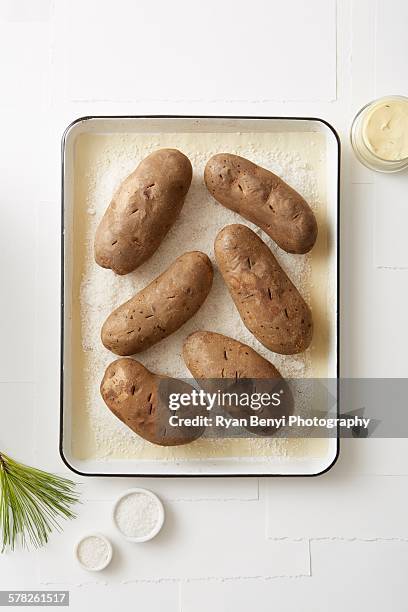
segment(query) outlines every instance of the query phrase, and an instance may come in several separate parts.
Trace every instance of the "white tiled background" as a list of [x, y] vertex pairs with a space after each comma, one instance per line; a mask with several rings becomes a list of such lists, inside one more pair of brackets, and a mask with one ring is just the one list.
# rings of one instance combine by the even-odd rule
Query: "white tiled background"
[[[331, 121], [342, 138], [342, 370], [344, 376], [408, 376], [406, 319], [408, 291], [408, 175], [381, 176], [365, 169], [352, 157], [347, 137], [354, 111], [374, 97], [389, 93], [407, 94], [408, 6], [404, 0], [210, 0], [154, 0], [0, 0], [0, 322], [0, 391], [1, 403], [0, 448], [23, 460], [51, 470], [64, 471], [57, 452], [58, 422], [60, 137], [65, 126], [75, 117], [93, 114], [180, 114], [315, 115]], [[0, 589], [18, 588], [65, 587], [71, 590], [71, 608], [79, 612], [91, 609], [109, 610], [118, 605], [127, 610], [190, 612], [293, 611], [406, 610], [406, 578], [408, 566], [408, 527], [407, 514], [408, 458], [406, 441], [344, 442], [340, 461], [330, 473], [317, 479], [260, 479], [109, 481], [101, 479], [84, 481], [81, 514], [41, 552], [0, 556]], [[119, 491], [136, 482], [155, 489], [165, 501], [168, 519], [164, 530], [153, 542], [135, 547], [119, 541], [110, 526], [110, 504]], [[118, 552], [110, 569], [101, 575], [89, 575], [77, 569], [72, 558], [72, 544], [84, 531], [96, 528], [112, 535]]]

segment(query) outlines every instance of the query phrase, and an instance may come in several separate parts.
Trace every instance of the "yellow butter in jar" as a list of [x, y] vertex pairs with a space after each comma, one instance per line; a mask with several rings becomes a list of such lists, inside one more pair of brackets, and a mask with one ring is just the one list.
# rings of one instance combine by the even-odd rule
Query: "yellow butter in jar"
[[358, 159], [369, 168], [382, 172], [396, 172], [408, 168], [408, 98], [401, 96], [389, 96], [375, 100], [360, 110], [353, 122], [351, 130], [351, 142]]

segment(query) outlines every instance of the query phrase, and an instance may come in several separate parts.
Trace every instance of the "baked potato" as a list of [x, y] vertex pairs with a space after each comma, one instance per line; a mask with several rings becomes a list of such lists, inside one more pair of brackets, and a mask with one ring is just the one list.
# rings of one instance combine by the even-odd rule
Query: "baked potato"
[[225, 335], [209, 331], [198, 331], [188, 335], [183, 344], [183, 358], [187, 367], [195, 379], [225, 379], [235, 381], [241, 379], [280, 379], [281, 375], [275, 366], [246, 344]]
[[185, 253], [177, 258], [164, 272], [141, 291], [129, 300], [114, 310], [108, 317], [103, 325], [101, 332], [101, 339], [105, 347], [117, 355], [128, 356], [145, 350], [177, 330], [196, 313], [203, 303], [210, 291], [213, 279], [213, 272], [212, 265], [207, 255], [199, 251]]
[[104, 268], [109, 268], [119, 275], [124, 275], [134, 270], [152, 256], [175, 221], [181, 210], [192, 179], [192, 167], [188, 158], [177, 149], [161, 149], [148, 155], [128, 177], [120, 185], [97, 228], [94, 245], [95, 262]]
[[253, 399], [257, 396], [259, 402], [260, 394], [277, 394], [279, 398], [279, 404], [261, 405], [255, 412], [253, 408], [232, 402], [228, 405], [222, 406], [231, 416], [238, 418], [245, 417], [249, 424], [246, 429], [258, 435], [270, 435], [276, 432], [279, 427], [258, 425], [251, 426], [249, 417], [255, 414], [261, 419], [279, 418], [293, 413], [293, 398], [288, 386], [275, 366], [246, 344], [224, 335], [208, 331], [198, 331], [188, 336], [183, 345], [183, 358], [187, 367], [195, 379], [210, 392], [238, 393], [243, 392], [250, 394]]
[[215, 254], [218, 265], [234, 302], [245, 325], [262, 344], [272, 351], [283, 354], [294, 354], [304, 352], [311, 343], [313, 332], [313, 324], [311, 311], [297, 289], [288, 277], [266, 244], [247, 226], [236, 224], [224, 227], [218, 234], [215, 241]]
[[303, 197], [276, 175], [244, 158], [232, 154], [220, 153], [210, 158], [205, 167], [204, 178], [208, 190], [217, 201], [227, 208], [236, 212], [249, 221], [257, 225], [277, 243], [281, 248], [290, 253], [304, 254], [312, 248], [316, 241], [318, 229], [315, 215]]
[[[204, 427], [200, 425], [194, 426], [180, 425], [176, 426], [171, 425], [170, 418], [174, 413], [170, 410], [168, 398], [170, 393], [191, 393], [192, 387], [183, 381], [169, 378], [151, 372], [140, 363], [130, 358], [121, 358], [110, 364], [106, 370], [100, 388], [101, 395], [109, 409], [118, 418], [133, 431], [146, 440], [154, 444], [164, 446], [175, 446], [189, 443], [199, 438], [204, 433]], [[183, 418], [194, 418], [198, 413], [197, 408], [181, 407], [177, 410], [177, 416]]]

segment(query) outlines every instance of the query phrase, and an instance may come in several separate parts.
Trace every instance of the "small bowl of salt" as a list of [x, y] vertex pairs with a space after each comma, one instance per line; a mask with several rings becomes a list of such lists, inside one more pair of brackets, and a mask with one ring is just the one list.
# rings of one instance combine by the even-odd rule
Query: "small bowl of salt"
[[141, 488], [136, 488], [125, 491], [117, 500], [113, 509], [113, 520], [115, 525], [119, 531], [128, 541], [135, 542], [144, 542], [152, 539], [159, 533], [163, 525], [165, 515], [163, 505], [161, 501], [155, 494], [148, 490]]
[[76, 545], [74, 551], [75, 556], [80, 566], [87, 571], [101, 571], [109, 565], [112, 559], [113, 553], [112, 545], [106, 537], [99, 533], [90, 533], [79, 540]]

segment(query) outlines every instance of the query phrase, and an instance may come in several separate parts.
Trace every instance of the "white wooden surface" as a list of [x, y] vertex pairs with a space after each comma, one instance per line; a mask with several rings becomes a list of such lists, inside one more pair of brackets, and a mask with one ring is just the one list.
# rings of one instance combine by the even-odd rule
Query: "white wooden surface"
[[[19, 458], [51, 470], [64, 472], [58, 453], [60, 136], [65, 126], [77, 116], [95, 114], [183, 114], [314, 115], [330, 120], [340, 133], [343, 146], [342, 187], [342, 371], [344, 376], [408, 376], [406, 349], [408, 175], [382, 176], [365, 169], [352, 157], [347, 134], [355, 111], [374, 97], [389, 93], [407, 94], [408, 6], [403, 0], [251, 0], [208, 0], [204, 3], [114, 0], [0, 0], [0, 109], [3, 121], [0, 136], [0, 314], [1, 326], [0, 377], [1, 411], [0, 446]], [[70, 588], [72, 610], [109, 609], [118, 604], [127, 610], [188, 612], [266, 610], [381, 610], [392, 607], [393, 612], [406, 610], [405, 584], [408, 561], [408, 529], [406, 519], [408, 472], [406, 441], [343, 442], [342, 456], [333, 471], [318, 479], [151, 480], [145, 481], [85, 480], [80, 515], [41, 552], [0, 556], [0, 588]], [[165, 529], [155, 541], [136, 547], [120, 541], [110, 526], [110, 507], [115, 496], [131, 483], [150, 487], [162, 496], [169, 514]], [[76, 568], [71, 554], [74, 541], [86, 530], [97, 528], [111, 535], [118, 552], [109, 571], [91, 576]]]

